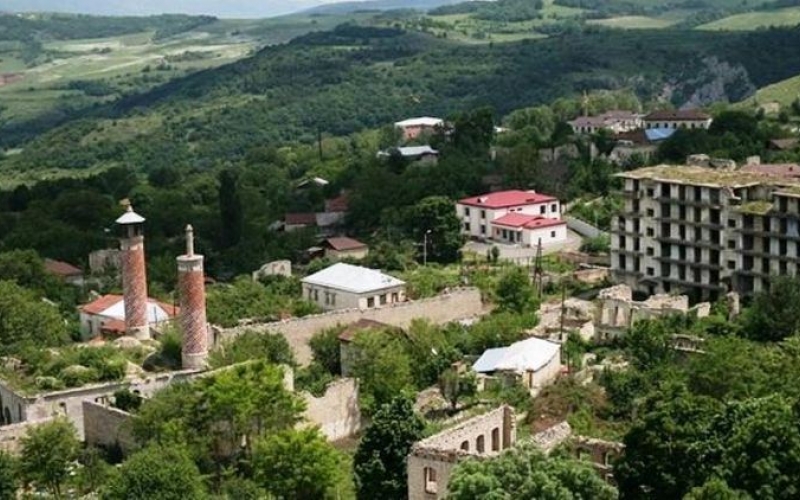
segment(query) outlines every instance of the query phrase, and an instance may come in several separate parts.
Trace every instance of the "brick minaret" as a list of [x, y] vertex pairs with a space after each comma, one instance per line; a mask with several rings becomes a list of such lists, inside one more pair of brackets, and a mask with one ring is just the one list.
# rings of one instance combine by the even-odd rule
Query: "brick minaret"
[[203, 256], [194, 254], [194, 240], [193, 229], [190, 224], [186, 229], [186, 254], [177, 258], [180, 301], [180, 322], [183, 334], [182, 351], [182, 365], [184, 369], [205, 369], [208, 352], [208, 327], [206, 319], [206, 306], [203, 261]]
[[130, 204], [125, 214], [117, 219], [116, 223], [122, 226], [121, 249], [122, 274], [126, 333], [138, 339], [143, 340], [149, 339], [150, 335], [147, 314], [148, 301], [143, 229], [144, 218], [134, 212]]

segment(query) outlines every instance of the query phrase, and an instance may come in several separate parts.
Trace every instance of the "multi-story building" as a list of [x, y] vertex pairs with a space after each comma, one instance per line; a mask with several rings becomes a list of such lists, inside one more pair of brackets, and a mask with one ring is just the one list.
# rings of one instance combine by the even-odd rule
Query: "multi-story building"
[[625, 210], [612, 221], [611, 253], [613, 277], [617, 282], [626, 283], [635, 290], [649, 294], [680, 292], [699, 298], [713, 298], [730, 291], [749, 294], [765, 289], [770, 278], [777, 275], [796, 274], [800, 265], [800, 179], [752, 169], [718, 169], [684, 166], [656, 166], [618, 174], [624, 179]]
[[456, 205], [456, 211], [462, 225], [462, 234], [470, 238], [483, 239], [491, 239], [505, 243], [518, 244], [525, 246], [535, 246], [540, 241], [545, 244], [565, 241], [567, 237], [566, 223], [561, 218], [561, 207], [557, 198], [533, 191], [512, 190], [485, 194], [460, 200]]
[[693, 109], [686, 109], [682, 110], [660, 110], [654, 111], [642, 118], [646, 129], [676, 129], [680, 128], [697, 129], [707, 129], [711, 126], [712, 120], [711, 116], [699, 110]]

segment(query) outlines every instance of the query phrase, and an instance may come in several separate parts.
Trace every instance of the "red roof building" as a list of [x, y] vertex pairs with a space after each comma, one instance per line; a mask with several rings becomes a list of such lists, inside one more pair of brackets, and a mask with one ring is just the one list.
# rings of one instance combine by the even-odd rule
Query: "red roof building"
[[68, 263], [50, 259], [45, 259], [44, 264], [45, 270], [50, 274], [56, 276], [66, 282], [74, 284], [82, 284], [83, 280], [83, 271], [80, 269]]
[[[100, 297], [93, 301], [78, 308], [80, 314], [81, 330], [84, 338], [93, 337], [103, 333], [125, 333], [125, 316], [124, 299], [122, 295], [109, 294]], [[170, 321], [178, 315], [180, 311], [178, 307], [150, 298], [148, 302], [146, 314], [150, 325], [155, 326]]]
[[519, 228], [536, 229], [563, 225], [567, 224], [563, 220], [557, 219], [552, 219], [540, 216], [535, 216], [517, 213], [508, 214], [492, 221], [492, 226], [502, 226], [510, 228]]
[[512, 190], [508, 190], [471, 197], [460, 200], [458, 204], [476, 207], [483, 207], [493, 209], [519, 207], [540, 204], [558, 200], [554, 197], [532, 191]]

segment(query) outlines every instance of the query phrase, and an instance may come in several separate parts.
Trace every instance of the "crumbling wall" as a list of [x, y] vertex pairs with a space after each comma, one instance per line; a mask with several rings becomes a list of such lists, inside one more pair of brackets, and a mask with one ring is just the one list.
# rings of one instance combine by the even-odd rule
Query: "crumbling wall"
[[423, 318], [435, 324], [441, 324], [481, 314], [483, 308], [479, 290], [475, 288], [460, 288], [432, 298], [393, 304], [368, 310], [352, 309], [331, 311], [326, 313], [270, 323], [249, 324], [221, 330], [219, 338], [222, 342], [248, 331], [283, 335], [287, 340], [298, 362], [304, 366], [311, 362], [312, 355], [308, 342], [313, 335], [321, 330], [355, 322], [361, 319], [369, 319], [402, 328], [408, 327], [415, 318]]
[[301, 394], [308, 405], [303, 417], [307, 420], [307, 425], [318, 425], [328, 440], [332, 441], [355, 435], [361, 430], [361, 415], [358, 400], [358, 380], [350, 378], [345, 378], [330, 384], [324, 395], [318, 398], [308, 393]]
[[21, 440], [27, 434], [28, 430], [36, 426], [51, 422], [53, 418], [44, 419], [19, 423], [4, 426], [0, 428], [0, 451], [15, 455], [19, 454], [21, 447]]
[[85, 441], [87, 445], [101, 447], [110, 448], [118, 446], [125, 456], [135, 449], [135, 441], [132, 434], [132, 424], [133, 414], [105, 405], [89, 401], [83, 401], [83, 412]]

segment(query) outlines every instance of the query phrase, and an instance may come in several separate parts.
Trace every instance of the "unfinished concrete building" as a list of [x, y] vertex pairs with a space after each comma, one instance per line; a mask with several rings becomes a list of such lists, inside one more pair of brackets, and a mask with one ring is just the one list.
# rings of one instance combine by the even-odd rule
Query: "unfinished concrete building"
[[454, 427], [414, 444], [407, 460], [408, 476], [408, 500], [431, 500], [447, 498], [447, 486], [454, 468], [459, 461], [469, 457], [482, 458], [495, 456], [514, 445], [516, 441], [516, 426], [515, 411], [509, 406], [505, 405], [487, 413], [470, 419]]
[[771, 166], [759, 165], [736, 168], [726, 164], [723, 168], [661, 165], [618, 174], [624, 179], [625, 209], [612, 222], [611, 256], [612, 279], [645, 293], [687, 293], [701, 300], [714, 299], [732, 291], [747, 295], [765, 289], [771, 275], [795, 275], [800, 264], [800, 184], [794, 166]]

